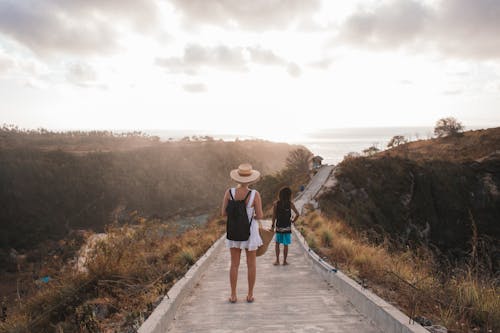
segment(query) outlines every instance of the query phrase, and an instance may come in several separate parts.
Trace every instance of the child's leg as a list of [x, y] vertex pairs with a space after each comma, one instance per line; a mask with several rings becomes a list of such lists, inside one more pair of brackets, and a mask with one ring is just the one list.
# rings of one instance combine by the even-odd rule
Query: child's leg
[[284, 251], [283, 249], [284, 258], [283, 265], [286, 265], [287, 263], [288, 246], [289, 245], [284, 245]]
[[230, 275], [231, 297], [231, 301], [236, 301], [236, 290], [238, 274], [239, 265], [240, 263], [241, 249], [237, 248], [230, 248], [231, 260]]
[[275, 265], [279, 265], [279, 259], [280, 249], [278, 241], [277, 243], [276, 241], [275, 246], [276, 260], [274, 264]]

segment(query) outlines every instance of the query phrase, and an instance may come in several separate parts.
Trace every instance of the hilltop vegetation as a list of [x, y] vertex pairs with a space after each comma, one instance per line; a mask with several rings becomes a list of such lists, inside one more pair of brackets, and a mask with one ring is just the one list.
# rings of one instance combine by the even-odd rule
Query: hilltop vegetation
[[470, 131], [431, 140], [422, 140], [410, 142], [382, 152], [378, 156], [383, 156], [405, 158], [415, 161], [420, 161], [420, 162], [436, 160], [442, 160], [450, 162], [469, 162], [482, 159], [491, 154], [500, 153], [500, 127], [489, 129]]
[[393, 239], [396, 246], [427, 244], [447, 255], [448, 259], [459, 260], [472, 249], [472, 241], [476, 241], [475, 250], [483, 263], [492, 271], [497, 272], [500, 268], [500, 227], [498, 223], [500, 216], [500, 128], [467, 132], [462, 135], [408, 143], [370, 157], [349, 158], [340, 163], [336, 173], [338, 184], [324, 193], [320, 199], [320, 204], [329, 215], [340, 217], [359, 230], [363, 230], [371, 234], [373, 239], [382, 241], [387, 235]]
[[144, 216], [163, 219], [177, 215], [196, 214], [212, 210], [219, 205], [221, 194], [230, 183], [228, 172], [244, 161], [250, 162], [265, 175], [270, 174], [285, 166], [287, 155], [298, 146], [267, 142], [258, 140], [229, 142], [217, 141], [211, 139], [162, 142], [139, 133], [118, 136], [108, 132], [85, 133], [81, 132], [55, 133], [44, 131], [23, 131], [5, 127], [0, 133], [0, 198], [2, 208], [0, 212], [0, 249], [28, 249], [47, 239], [57, 240], [75, 229], [91, 229], [101, 232], [106, 224], [114, 220], [120, 221], [126, 212], [135, 211]]

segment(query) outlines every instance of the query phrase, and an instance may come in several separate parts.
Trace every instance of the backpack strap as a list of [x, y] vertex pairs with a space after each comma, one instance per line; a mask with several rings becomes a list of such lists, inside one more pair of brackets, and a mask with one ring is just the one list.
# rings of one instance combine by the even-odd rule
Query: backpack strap
[[234, 194], [233, 196], [233, 190], [235, 191], [235, 188], [230, 188], [229, 191], [230, 196], [232, 201], [236, 200], [234, 199], [235, 193]]
[[249, 190], [246, 195], [244, 199], [242, 200], [245, 201], [246, 201], [250, 195], [253, 191], [254, 190]]
[[[248, 207], [252, 206], [250, 204], [253, 202], [254, 194], [255, 196], [254, 192], [256, 191], [252, 190], [249, 190], [246, 195], [245, 198], [241, 201], [246, 201], [250, 195], [250, 199]], [[236, 189], [234, 188], [230, 188], [229, 191], [231, 199], [231, 200], [235, 201], [236, 191]]]
[[[251, 190], [250, 189], [249, 194], [251, 193], [250, 198], [247, 205], [248, 208], [252, 207], [253, 202], [255, 197], [255, 192], [257, 191], [253, 190]], [[248, 197], [248, 194], [247, 195]]]

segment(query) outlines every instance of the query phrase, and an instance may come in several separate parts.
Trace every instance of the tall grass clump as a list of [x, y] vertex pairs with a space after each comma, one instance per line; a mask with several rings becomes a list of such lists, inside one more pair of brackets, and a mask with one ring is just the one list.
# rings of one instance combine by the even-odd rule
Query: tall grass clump
[[195, 262], [195, 255], [193, 249], [188, 247], [189, 248], [184, 249], [177, 254], [175, 260], [175, 262], [182, 266], [191, 265]]
[[333, 233], [331, 229], [327, 227], [323, 227], [320, 231], [319, 229], [320, 238], [322, 246], [327, 247], [331, 247], [333, 243]]
[[137, 329], [169, 289], [214, 242], [223, 232], [224, 226], [214, 220], [201, 227], [192, 228], [180, 233], [175, 228], [165, 229], [165, 225], [144, 220], [140, 224], [120, 227], [112, 225], [107, 228], [105, 236], [87, 251], [87, 259], [84, 270], [64, 269], [45, 286], [26, 300], [16, 313], [9, 313], [6, 323], [0, 323], [0, 331], [15, 332], [45, 332], [57, 330], [67, 332], [93, 332], [112, 331], [118, 328], [122, 331]]
[[[468, 332], [475, 329], [487, 332], [495, 332], [500, 330], [500, 283], [494, 276], [487, 274], [479, 274], [479, 268], [460, 270], [440, 266], [431, 250], [423, 247], [417, 249], [395, 250], [385, 242], [371, 243], [367, 237], [357, 233], [341, 221], [333, 221], [313, 212], [304, 218], [304, 222], [300, 227], [310, 247], [356, 280], [360, 281], [380, 296], [396, 304], [411, 317], [421, 316], [429, 318], [435, 323], [444, 325], [455, 332]], [[316, 221], [321, 221], [319, 228]]]

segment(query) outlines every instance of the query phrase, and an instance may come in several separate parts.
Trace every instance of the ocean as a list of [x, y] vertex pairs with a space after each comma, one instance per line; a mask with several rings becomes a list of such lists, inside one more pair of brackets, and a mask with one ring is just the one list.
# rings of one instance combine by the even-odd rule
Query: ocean
[[[304, 146], [310, 150], [313, 154], [323, 157], [323, 164], [336, 164], [342, 161], [344, 157], [349, 153], [362, 153], [363, 150], [371, 146], [374, 146], [381, 150], [385, 149], [390, 139], [396, 135], [402, 135], [410, 141], [432, 138], [433, 134], [433, 128], [429, 127], [378, 127], [374, 128], [346, 128], [324, 129], [303, 133], [299, 135], [295, 135], [293, 139], [287, 140], [278, 140], [281, 142], [286, 142], [292, 144], [299, 144]], [[159, 136], [162, 141], [171, 139], [178, 140], [184, 137], [201, 136], [208, 135], [216, 139], [221, 139], [227, 141], [233, 141], [237, 139], [262, 139], [276, 141], [271, 138], [261, 137], [255, 137], [248, 135], [224, 134], [219, 134], [207, 131], [208, 132], [189, 130], [151, 130], [144, 133]]]
[[304, 137], [299, 143], [308, 148], [313, 154], [321, 156], [324, 164], [336, 164], [342, 161], [345, 156], [350, 153], [357, 153], [361, 154], [363, 150], [369, 147], [374, 146], [381, 150], [386, 149], [389, 141], [396, 135], [402, 135], [406, 138], [411, 141], [431, 138], [433, 134], [433, 128], [427, 127], [392, 127], [380, 128], [354, 128], [330, 129], [320, 130], [308, 133]]

